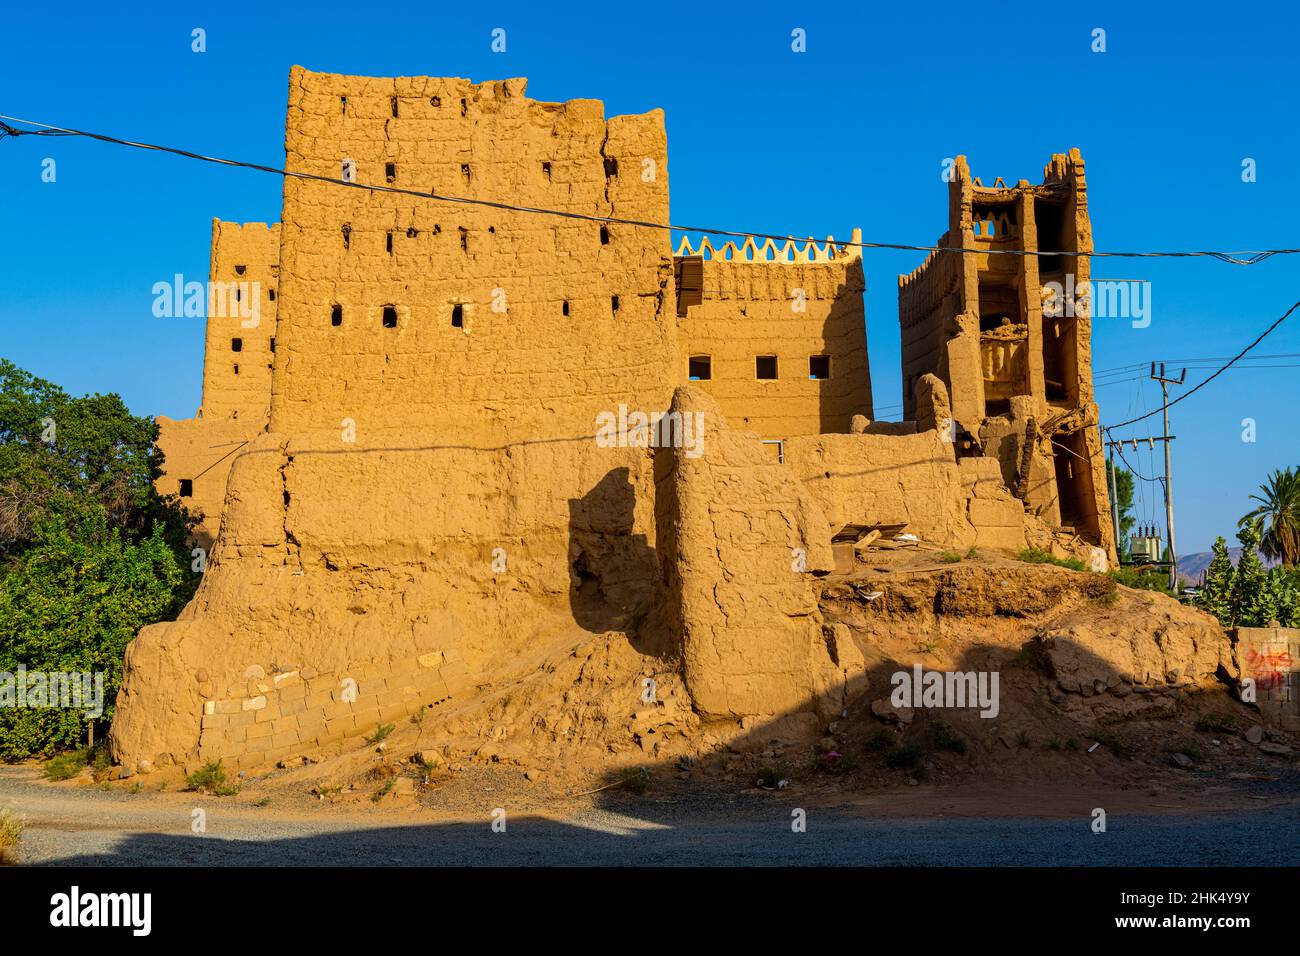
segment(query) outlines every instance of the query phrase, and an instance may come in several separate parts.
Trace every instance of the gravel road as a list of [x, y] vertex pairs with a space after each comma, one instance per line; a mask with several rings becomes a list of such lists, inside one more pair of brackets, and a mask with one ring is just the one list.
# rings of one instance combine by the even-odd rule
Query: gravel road
[[[804, 833], [792, 832], [791, 806], [774, 804], [710, 810], [647, 801], [617, 808], [586, 808], [560, 818], [508, 814], [505, 832], [493, 832], [489, 807], [479, 819], [433, 815], [425, 811], [293, 813], [187, 794], [140, 794], [46, 785], [28, 768], [1, 768], [0, 805], [16, 809], [26, 821], [19, 859], [20, 863], [94, 866], [141, 865], [629, 865], [1244, 865], [1300, 863], [1300, 805], [1261, 805], [1258, 810], [1205, 813], [1110, 815], [1106, 833], [1092, 833], [1090, 819], [986, 818], [874, 818], [846, 810], [809, 809]], [[206, 832], [192, 832], [195, 810], [204, 810]]]

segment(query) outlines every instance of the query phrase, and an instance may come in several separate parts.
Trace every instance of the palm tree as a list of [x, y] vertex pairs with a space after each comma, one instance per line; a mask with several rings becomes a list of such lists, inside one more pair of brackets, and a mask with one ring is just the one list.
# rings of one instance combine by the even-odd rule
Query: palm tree
[[1284, 566], [1294, 566], [1300, 559], [1300, 470], [1289, 468], [1283, 471], [1275, 471], [1260, 488], [1262, 494], [1249, 497], [1261, 504], [1239, 520], [1238, 526], [1242, 527], [1251, 522], [1262, 521], [1263, 535], [1259, 547], [1266, 557], [1280, 560]]

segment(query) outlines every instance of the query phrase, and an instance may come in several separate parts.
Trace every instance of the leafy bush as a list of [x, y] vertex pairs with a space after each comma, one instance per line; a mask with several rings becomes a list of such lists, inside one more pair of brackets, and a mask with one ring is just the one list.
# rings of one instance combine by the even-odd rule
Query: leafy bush
[[650, 780], [648, 771], [643, 767], [630, 767], [621, 770], [619, 782], [622, 790], [638, 794], [645, 794], [649, 788]]
[[900, 744], [886, 755], [885, 762], [890, 769], [901, 770], [906, 770], [918, 767], [924, 755], [920, 747], [913, 744]]
[[883, 727], [875, 729], [865, 742], [864, 749], [869, 753], [884, 753], [892, 749], [896, 742], [896, 735]]
[[1037, 548], [1029, 548], [1021, 551], [1017, 556], [1020, 561], [1035, 564], [1049, 564], [1077, 571], [1083, 571], [1087, 568], [1080, 559], [1071, 557], [1064, 559], [1058, 558], [1050, 553]]
[[960, 754], [965, 754], [968, 748], [966, 740], [945, 723], [937, 721], [930, 726], [932, 744], [938, 749], [948, 750]]
[[1131, 743], [1115, 735], [1106, 733], [1098, 733], [1093, 736], [1096, 742], [1107, 748], [1117, 757], [1121, 759], [1128, 759], [1134, 756], [1138, 750]]
[[1167, 594], [1172, 594], [1168, 586], [1169, 575], [1161, 571], [1147, 570], [1136, 570], [1132, 568], [1118, 567], [1109, 571], [1109, 576], [1115, 580], [1118, 584], [1135, 589], [1156, 591]]
[[188, 789], [212, 794], [218, 796], [229, 796], [239, 793], [239, 786], [228, 784], [225, 771], [221, 759], [209, 762], [199, 769], [187, 776], [186, 781]]
[[1239, 722], [1235, 716], [1227, 713], [1214, 712], [1205, 714], [1197, 719], [1195, 726], [1198, 731], [1207, 732], [1235, 732], [1239, 727]]
[[88, 754], [85, 749], [64, 752], [55, 756], [42, 767], [42, 775], [47, 779], [53, 781], [64, 781], [75, 777], [88, 766]]

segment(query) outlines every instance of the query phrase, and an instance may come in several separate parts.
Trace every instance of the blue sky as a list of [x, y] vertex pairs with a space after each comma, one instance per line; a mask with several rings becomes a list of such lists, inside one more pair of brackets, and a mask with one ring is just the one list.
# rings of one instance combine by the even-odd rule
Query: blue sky
[[[526, 76], [536, 99], [602, 98], [608, 115], [666, 109], [673, 219], [753, 231], [844, 237], [857, 225], [868, 240], [931, 243], [946, 225], [942, 160], [963, 152], [980, 178], [1037, 181], [1050, 154], [1078, 145], [1085, 156], [1096, 247], [1103, 250], [1300, 247], [1300, 200], [1291, 181], [1300, 146], [1291, 45], [1300, 14], [1285, 6], [1112, 5], [896, 5], [884, 10], [797, 4], [655, 4], [338, 4], [320, 0], [306, 16], [263, 5], [14, 5], [6, 12], [6, 55], [0, 59], [0, 113], [280, 166], [288, 67], [374, 75]], [[151, 286], [178, 273], [205, 279], [211, 217], [252, 222], [278, 220], [281, 188], [278, 178], [75, 139], [28, 137], [0, 142], [0, 354], [74, 392], [115, 391], [138, 413], [191, 416], [199, 402], [203, 321], [153, 317]], [[1300, 462], [1293, 415], [1300, 397], [1297, 375], [1298, 356], [1231, 371], [1172, 411], [1179, 552], [1201, 550], [1232, 528], [1267, 471]], [[1143, 330], [1124, 320], [1096, 321], [1094, 368], [1232, 355], [1300, 297], [1300, 257], [1277, 257], [1246, 269], [1209, 260], [1094, 260], [1093, 276], [1151, 280], [1154, 320]], [[879, 418], [899, 417], [896, 275], [920, 264], [921, 253], [867, 252], [868, 342]], [[1156, 406], [1159, 387], [1117, 373], [1098, 393], [1104, 423]], [[1300, 354], [1300, 313], [1258, 347], [1263, 355]], [[1139, 517], [1162, 521], [1158, 485], [1145, 485]], [[1143, 450], [1131, 463], [1155, 475], [1161, 459]], [[1257, 163], [1257, 182], [1243, 184], [1240, 165], [1247, 156]], [[207, 53], [190, 52], [194, 27], [207, 30]], [[45, 156], [57, 161], [57, 183], [40, 181]], [[506, 53], [491, 52], [491, 30], [506, 29]], [[806, 30], [807, 53], [790, 51], [794, 28]], [[1090, 51], [1094, 28], [1106, 29], [1106, 53]], [[1244, 418], [1256, 421], [1256, 442], [1241, 441]]]

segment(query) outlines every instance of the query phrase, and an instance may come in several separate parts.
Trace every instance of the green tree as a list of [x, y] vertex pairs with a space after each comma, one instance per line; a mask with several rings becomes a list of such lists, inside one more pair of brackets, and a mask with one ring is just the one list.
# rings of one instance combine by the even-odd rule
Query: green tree
[[1133, 511], [1134, 503], [1134, 478], [1131, 472], [1114, 466], [1109, 459], [1106, 463], [1108, 490], [1111, 486], [1112, 474], [1119, 517], [1119, 540], [1116, 545], [1122, 558], [1129, 557], [1129, 537], [1136, 523], [1136, 517]]
[[1260, 504], [1240, 519], [1239, 527], [1260, 521], [1263, 525], [1260, 547], [1266, 557], [1279, 561], [1287, 567], [1294, 567], [1300, 558], [1300, 470], [1288, 468], [1272, 473], [1265, 484], [1260, 486], [1261, 494], [1249, 496]]
[[191, 523], [177, 502], [162, 499], [153, 488], [164, 459], [155, 444], [158, 426], [151, 418], [133, 416], [117, 394], [71, 397], [58, 386], [35, 376], [0, 358], [0, 562], [19, 554], [32, 543], [35, 527], [50, 517], [60, 517], [74, 523], [102, 510], [110, 526], [120, 528], [131, 541], [151, 535], [154, 523], [162, 522], [167, 539], [179, 552], [183, 548]]
[[1235, 573], [1235, 568], [1229, 555], [1225, 539], [1219, 535], [1212, 546], [1213, 557], [1206, 571], [1205, 582], [1197, 599], [1196, 604], [1219, 619], [1226, 626], [1232, 626], [1232, 597]]
[[1231, 624], [1238, 626], [1265, 626], [1276, 616], [1276, 602], [1269, 586], [1269, 575], [1260, 558], [1259, 549], [1261, 533], [1260, 521], [1246, 523], [1239, 531], [1238, 537], [1242, 550], [1234, 575], [1231, 599], [1232, 613]]
[[[167, 543], [160, 523], [149, 537], [135, 543], [124, 540], [121, 530], [109, 527], [103, 512], [70, 525], [55, 517], [34, 529], [34, 544], [0, 583], [0, 673], [17, 674], [21, 665], [28, 672], [102, 674], [104, 698], [102, 720], [109, 719], [122, 676], [125, 648], [142, 626], [177, 614], [193, 590], [185, 586], [188, 572]], [[0, 759], [12, 760], [75, 745], [85, 736], [86, 711], [82, 709], [26, 708], [0, 707]]]
[[[70, 396], [60, 388], [0, 358], [0, 686], [21, 667], [33, 672], [102, 673], [107, 705], [111, 707], [121, 676], [124, 648], [143, 625], [174, 616], [193, 594], [199, 577], [189, 570], [188, 534], [194, 523], [175, 499], [160, 498], [154, 486], [163, 458], [156, 446], [157, 426], [152, 419], [132, 415], [118, 395]], [[13, 759], [75, 743], [84, 732], [85, 716], [81, 710], [0, 708], [0, 759]]]

